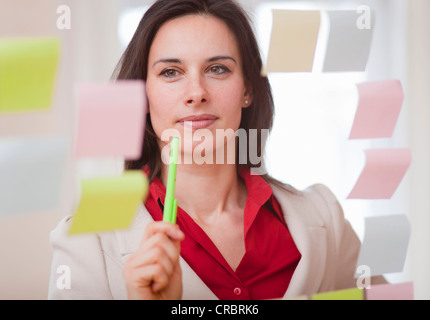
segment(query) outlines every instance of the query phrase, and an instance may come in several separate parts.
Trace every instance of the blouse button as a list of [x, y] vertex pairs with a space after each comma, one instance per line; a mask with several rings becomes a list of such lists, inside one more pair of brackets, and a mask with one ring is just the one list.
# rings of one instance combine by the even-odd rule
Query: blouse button
[[238, 287], [236, 287], [233, 291], [235, 295], [239, 296], [241, 293], [241, 289]]

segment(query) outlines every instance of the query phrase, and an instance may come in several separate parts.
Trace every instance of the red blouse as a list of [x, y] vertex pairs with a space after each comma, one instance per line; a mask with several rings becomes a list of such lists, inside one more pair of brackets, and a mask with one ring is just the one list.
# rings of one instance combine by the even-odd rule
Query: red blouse
[[[271, 187], [261, 176], [251, 175], [248, 168], [240, 171], [240, 176], [245, 183], [248, 193], [244, 213], [244, 232], [246, 252], [235, 271], [231, 268], [212, 241], [187, 213], [178, 206], [177, 217], [177, 223], [186, 236], [181, 245], [181, 255], [194, 271], [219, 299], [226, 300], [249, 299], [255, 300], [277, 298], [281, 297], [285, 294], [294, 271], [301, 257], [286, 225], [279, 205], [272, 193]], [[150, 185], [150, 190], [145, 205], [155, 221], [162, 221], [164, 199], [166, 190], [160, 179], [155, 177]]]

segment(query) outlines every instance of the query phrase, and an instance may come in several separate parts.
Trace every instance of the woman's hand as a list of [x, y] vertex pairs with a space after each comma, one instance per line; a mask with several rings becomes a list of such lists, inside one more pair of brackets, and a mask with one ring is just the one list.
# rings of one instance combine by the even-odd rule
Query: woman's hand
[[184, 235], [177, 225], [172, 223], [159, 221], [148, 224], [141, 244], [138, 250], [129, 257], [123, 269], [123, 273], [125, 280], [129, 299], [135, 300], [139, 299], [144, 300], [165, 300], [172, 299], [179, 300], [182, 296], [182, 275], [179, 262], [180, 252], [180, 242], [184, 239]]

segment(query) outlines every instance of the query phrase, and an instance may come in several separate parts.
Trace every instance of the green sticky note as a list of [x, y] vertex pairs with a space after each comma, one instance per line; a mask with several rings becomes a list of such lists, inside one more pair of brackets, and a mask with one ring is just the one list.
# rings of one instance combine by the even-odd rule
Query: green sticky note
[[363, 290], [358, 288], [351, 288], [349, 289], [339, 290], [335, 291], [319, 293], [312, 296], [312, 300], [363, 300]]
[[60, 43], [58, 39], [54, 38], [9, 38], [5, 39], [0, 39], [0, 112], [10, 112], [37, 111], [49, 109], [52, 103], [55, 82], [60, 51]]
[[69, 234], [75, 234], [93, 232], [109, 231], [128, 228], [131, 224], [140, 203], [146, 200], [148, 189], [148, 181], [146, 176], [141, 170], [134, 170], [132, 171], [127, 171], [120, 176], [101, 178], [96, 178], [83, 180], [81, 184], [81, 201], [73, 219]]

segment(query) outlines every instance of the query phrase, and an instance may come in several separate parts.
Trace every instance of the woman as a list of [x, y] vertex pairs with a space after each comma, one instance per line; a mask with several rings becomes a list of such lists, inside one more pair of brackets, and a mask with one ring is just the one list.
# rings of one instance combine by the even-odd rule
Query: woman
[[[278, 182], [264, 173], [264, 164], [253, 161], [251, 151], [255, 149], [260, 156], [264, 153], [265, 131], [272, 127], [273, 101], [268, 80], [260, 75], [262, 65], [257, 44], [248, 20], [242, 9], [231, 0], [158, 0], [144, 15], [118, 66], [116, 79], [145, 79], [149, 109], [142, 155], [139, 160], [126, 162], [126, 170], [145, 170], [151, 182], [149, 195], [137, 214], [133, 226], [127, 230], [70, 238], [65, 236], [71, 217], [65, 219], [52, 233], [54, 259], [49, 298], [110, 299], [268, 299], [303, 295], [355, 286], [354, 274], [360, 243], [333, 194], [323, 185], [315, 185], [302, 192]], [[181, 158], [192, 160], [178, 164], [175, 197], [178, 202], [177, 224], [162, 222], [162, 212], [167, 181], [168, 165], [161, 157], [162, 151], [170, 146], [164, 134], [173, 130], [181, 138]], [[58, 265], [69, 265], [71, 272], [71, 290], [59, 290], [56, 285]], [[240, 131], [246, 135], [246, 141], [234, 135], [234, 161], [227, 161], [231, 138], [216, 139], [218, 132]]]

